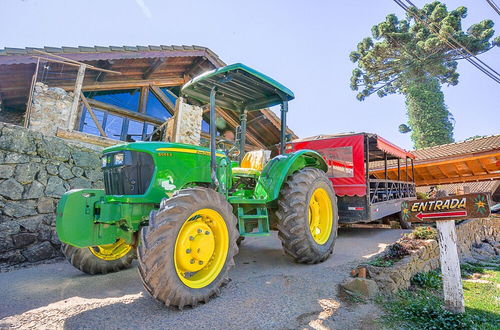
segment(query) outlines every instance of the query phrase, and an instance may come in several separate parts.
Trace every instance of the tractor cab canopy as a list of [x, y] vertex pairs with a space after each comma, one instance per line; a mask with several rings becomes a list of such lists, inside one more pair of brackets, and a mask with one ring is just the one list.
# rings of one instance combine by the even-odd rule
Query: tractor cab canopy
[[239, 111], [252, 111], [281, 104], [285, 101], [294, 100], [294, 95], [292, 91], [273, 79], [241, 63], [236, 63], [200, 75], [192, 79], [183, 86], [181, 90], [182, 94], [190, 97], [204, 103], [209, 103], [211, 90], [215, 87], [216, 91], [215, 101], [215, 105], [228, 110]]

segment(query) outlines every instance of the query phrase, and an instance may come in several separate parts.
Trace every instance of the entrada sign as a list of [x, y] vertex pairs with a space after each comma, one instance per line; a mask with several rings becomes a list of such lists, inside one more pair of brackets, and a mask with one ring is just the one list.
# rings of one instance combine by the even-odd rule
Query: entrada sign
[[488, 217], [490, 213], [489, 206], [489, 202], [488, 194], [484, 193], [477, 193], [473, 194], [445, 197], [441, 198], [410, 201], [406, 201], [402, 203], [402, 216], [405, 221], [416, 222], [431, 222], [441, 220], [460, 220], [468, 218], [481, 218]]

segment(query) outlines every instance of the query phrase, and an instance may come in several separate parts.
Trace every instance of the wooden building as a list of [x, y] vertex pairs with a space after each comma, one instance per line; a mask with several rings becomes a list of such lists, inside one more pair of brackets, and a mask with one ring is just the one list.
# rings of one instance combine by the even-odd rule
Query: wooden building
[[[178, 97], [180, 87], [187, 81], [200, 73], [226, 65], [216, 54], [206, 47], [194, 46], [165, 46], [97, 47], [26, 48], [21, 49], [7, 48], [0, 51], [0, 121], [8, 122], [29, 127], [31, 107], [43, 101], [34, 100], [39, 90], [56, 93], [58, 99], [63, 90], [72, 98], [78, 91], [78, 84], [80, 79], [81, 91], [91, 108], [90, 112], [77, 96], [77, 104], [68, 114], [68, 127], [58, 127], [56, 135], [73, 139], [83, 139], [87, 142], [109, 146], [114, 141], [138, 141], [146, 139], [152, 131], [175, 114], [175, 104]], [[280, 139], [280, 120], [271, 110], [265, 110], [248, 113], [248, 123], [247, 142], [252, 148], [273, 149]], [[238, 124], [238, 114], [222, 109], [218, 109], [218, 131], [234, 130]], [[203, 114], [202, 129], [202, 137], [208, 137], [208, 110]], [[40, 111], [47, 111], [46, 117], [57, 126], [66, 126], [51, 118], [47, 114], [51, 110], [50, 103]], [[64, 108], [71, 107], [56, 100], [54, 104]], [[66, 112], [58, 112], [62, 117], [66, 116]], [[296, 138], [295, 134], [289, 130], [291, 137]], [[82, 71], [82, 63], [86, 66]]]

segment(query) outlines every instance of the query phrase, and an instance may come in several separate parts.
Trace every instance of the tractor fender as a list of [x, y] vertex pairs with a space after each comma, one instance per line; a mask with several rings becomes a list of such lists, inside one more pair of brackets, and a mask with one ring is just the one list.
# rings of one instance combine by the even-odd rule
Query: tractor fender
[[269, 202], [276, 200], [279, 196], [281, 188], [286, 179], [292, 174], [305, 167], [314, 167], [327, 172], [328, 167], [323, 157], [317, 152], [313, 150], [303, 149], [295, 152], [281, 155], [275, 157], [265, 166], [257, 183], [255, 190], [256, 197], [260, 199], [265, 199]]

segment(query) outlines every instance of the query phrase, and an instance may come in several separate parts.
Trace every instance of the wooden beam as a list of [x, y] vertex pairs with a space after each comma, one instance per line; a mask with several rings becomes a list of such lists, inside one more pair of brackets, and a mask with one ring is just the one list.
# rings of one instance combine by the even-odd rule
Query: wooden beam
[[[60, 59], [66, 62], [62, 62], [69, 65], [69, 63], [77, 64], [78, 66], [82, 65], [86, 65], [89, 69], [93, 70], [106, 72], [120, 75], [123, 73], [116, 71], [108, 70], [100, 68], [90, 65], [74, 60], [61, 56], [51, 53], [45, 52], [40, 50], [34, 49], [33, 51], [44, 55], [49, 56]], [[45, 59], [47, 60], [57, 62], [56, 60], [50, 59]]]
[[146, 114], [146, 110], [148, 99], [149, 92], [149, 88], [147, 87], [141, 87], [140, 97], [139, 102], [139, 112], [145, 114]]
[[478, 181], [499, 180], [500, 178], [500, 173], [490, 173], [492, 174], [481, 175], [473, 176], [475, 175], [466, 176], [462, 176], [457, 178], [435, 179], [426, 180], [417, 182], [417, 186], [435, 185], [440, 184], [457, 183], [474, 182]]
[[[164, 87], [181, 86], [184, 82], [182, 78], [178, 77], [173, 78], [168, 78], [148, 80], [132, 80], [110, 81], [97, 83], [87, 84], [83, 84], [82, 90], [87, 91], [112, 90], [113, 89], [125, 89], [136, 88], [145, 86], [154, 85], [160, 87]], [[74, 90], [74, 85], [55, 85], [58, 87], [70, 91]]]
[[158, 58], [154, 60], [147, 70], [143, 73], [142, 78], [145, 79], [149, 79], [154, 72], [164, 63], [166, 62], [167, 58]]
[[154, 117], [153, 117], [126, 109], [117, 106], [102, 102], [91, 99], [88, 99], [88, 103], [95, 108], [103, 109], [104, 110], [138, 120], [150, 122], [154, 124], [159, 125], [163, 124], [163, 121]]
[[164, 106], [169, 110], [171, 114], [175, 114], [175, 104], [167, 97], [165, 95], [161, 89], [157, 86], [153, 85], [150, 85], [149, 87], [153, 93], [163, 105]]
[[[227, 122], [233, 127], [235, 128], [240, 124], [235, 120], [223, 110], [221, 108], [217, 107], [216, 108], [217, 114], [218, 114]], [[256, 146], [261, 148], [266, 150], [266, 146], [259, 141], [254, 135], [247, 131], [247, 135], [246, 136], [249, 142], [250, 142]]]
[[95, 145], [107, 147], [123, 143], [123, 141], [115, 140], [109, 138], [101, 137], [77, 131], [58, 128], [56, 132], [56, 136], [62, 138], [70, 140], [74, 140]]
[[73, 101], [70, 112], [70, 116], [68, 120], [68, 129], [72, 130], [75, 128], [76, 124], [76, 119], [78, 112], [78, 107], [80, 99], [81, 91], [84, 77], [86, 68], [86, 64], [82, 64], [79, 68], [76, 79], [75, 83], [74, 92], [74, 96]]
[[87, 99], [82, 93], [80, 96], [88, 112], [91, 116], [91, 117], [100, 133], [101, 136], [106, 137], [108, 137], [107, 136], [97, 118], [94, 113], [92, 108], [89, 104]]

